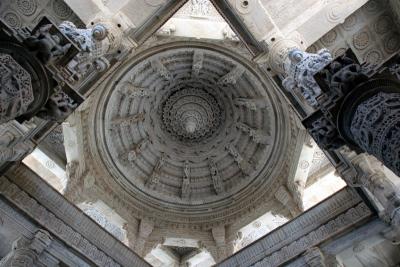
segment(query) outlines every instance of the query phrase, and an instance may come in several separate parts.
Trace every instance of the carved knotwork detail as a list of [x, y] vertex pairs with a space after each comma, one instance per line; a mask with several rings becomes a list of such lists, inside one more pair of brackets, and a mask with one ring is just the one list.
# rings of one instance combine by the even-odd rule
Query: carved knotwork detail
[[309, 131], [311, 135], [319, 146], [323, 149], [334, 149], [338, 148], [343, 145], [343, 141], [339, 138], [339, 134], [336, 128], [329, 120], [324, 117], [322, 117], [312, 122], [312, 126], [309, 130]]
[[23, 114], [27, 111], [28, 107], [34, 100], [33, 91], [30, 74], [22, 67], [9, 55], [0, 53], [0, 81], [1, 85], [0, 96], [0, 123], [3, 123], [13, 119]]
[[386, 166], [393, 170], [398, 175], [400, 175], [400, 93], [379, 93], [363, 102], [359, 105], [353, 117], [350, 130], [353, 135], [353, 140], [362, 148], [367, 152], [377, 157], [384, 162]]

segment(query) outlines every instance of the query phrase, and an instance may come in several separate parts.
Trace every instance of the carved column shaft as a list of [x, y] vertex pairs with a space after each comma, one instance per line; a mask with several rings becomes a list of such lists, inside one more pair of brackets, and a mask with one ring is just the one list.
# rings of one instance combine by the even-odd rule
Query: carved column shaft
[[398, 242], [400, 235], [400, 194], [399, 189], [384, 173], [382, 164], [375, 158], [366, 154], [362, 154], [356, 155], [356, 153], [344, 147], [340, 152], [350, 167], [345, 170], [339, 170], [342, 176], [346, 181], [350, 185], [361, 187], [365, 187], [375, 197], [370, 199], [376, 206], [380, 206], [384, 209], [379, 214], [381, 218], [392, 226], [391, 231], [392, 232], [386, 233], [386, 237], [390, 238], [393, 242]]
[[350, 130], [352, 134], [353, 140], [360, 148], [381, 160], [386, 166], [400, 177], [400, 84], [397, 89], [399, 93], [387, 93], [381, 92], [376, 94], [360, 103], [357, 107], [351, 121], [351, 126]]

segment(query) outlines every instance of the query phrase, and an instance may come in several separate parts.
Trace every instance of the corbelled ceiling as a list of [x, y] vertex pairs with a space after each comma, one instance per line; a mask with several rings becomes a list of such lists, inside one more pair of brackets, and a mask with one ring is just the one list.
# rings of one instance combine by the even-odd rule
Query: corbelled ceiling
[[104, 87], [99, 90], [91, 110], [89, 137], [96, 167], [107, 171], [105, 182], [111, 191], [122, 198], [121, 191], [128, 196], [130, 204], [138, 207], [141, 213], [167, 221], [201, 223], [224, 220], [240, 214], [245, 210], [263, 203], [260, 199], [273, 198], [277, 187], [283, 183], [280, 174], [284, 168], [283, 158], [288, 149], [290, 123], [287, 109], [280, 104], [280, 98], [272, 87], [272, 83], [250, 61], [227, 49], [210, 43], [192, 42], [170, 42], [147, 50], [137, 55], [119, 68]]

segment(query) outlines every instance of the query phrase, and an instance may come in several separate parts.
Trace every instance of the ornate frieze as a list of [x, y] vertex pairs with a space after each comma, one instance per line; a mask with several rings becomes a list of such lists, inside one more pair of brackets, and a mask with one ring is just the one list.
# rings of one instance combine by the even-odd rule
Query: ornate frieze
[[70, 245], [93, 260], [97, 264], [100, 266], [121, 266], [113, 260], [109, 258], [101, 251], [94, 246], [86, 239], [47, 210], [14, 184], [11, 183], [3, 176], [0, 183], [0, 193], [13, 202], [17, 202], [19, 207], [20, 208], [40, 223], [47, 226], [47, 229], [59, 236]]
[[329, 199], [326, 200], [314, 208], [300, 215], [294, 220], [291, 221], [260, 239], [243, 250], [238, 252], [218, 265], [222, 267], [227, 266], [277, 266], [282, 265], [313, 247], [330, 238], [354, 226], [355, 224], [373, 216], [372, 212], [351, 189], [344, 189]]
[[[128, 266], [133, 263], [136, 266], [149, 266], [143, 261], [127, 248], [119, 243], [100, 227], [88, 218], [77, 208], [70, 203], [65, 201], [65, 198], [55, 191], [39, 177], [23, 165], [17, 169], [12, 171], [6, 175], [11, 175], [13, 179], [18, 185], [11, 183], [4, 175], [0, 180], [0, 194], [16, 205], [20, 209], [28, 216], [42, 225], [45, 225], [47, 231], [64, 242], [69, 246], [89, 259], [99, 266]], [[63, 203], [55, 205], [53, 203]], [[114, 246], [114, 250], [109, 248]]]

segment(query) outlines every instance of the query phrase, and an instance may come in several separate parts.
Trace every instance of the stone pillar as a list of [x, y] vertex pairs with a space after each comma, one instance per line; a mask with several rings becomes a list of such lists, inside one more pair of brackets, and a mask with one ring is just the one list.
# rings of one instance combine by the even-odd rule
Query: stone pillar
[[320, 248], [316, 247], [311, 247], [313, 248], [308, 249], [303, 255], [304, 260], [309, 267], [345, 267], [337, 260], [335, 255], [327, 254], [324, 253]]
[[226, 258], [226, 239], [225, 234], [226, 236], [225, 226], [223, 225], [219, 226], [216, 226], [212, 228], [212, 235], [216, 244], [217, 252], [217, 259], [214, 259], [218, 262], [219, 262]]
[[292, 216], [295, 217], [299, 214], [301, 213], [301, 212], [298, 206], [294, 200], [291, 194], [287, 189], [285, 186], [280, 186], [276, 192], [275, 194], [275, 198], [283, 205], [287, 208]]
[[391, 226], [391, 232], [386, 233], [386, 237], [390, 238], [395, 243], [400, 242], [400, 189], [384, 174], [382, 163], [372, 156], [365, 153], [357, 155], [357, 154], [346, 147], [345, 147], [340, 150], [340, 154], [342, 155], [345, 162], [347, 162], [350, 167], [339, 171], [341, 175], [346, 181], [348, 185], [358, 187], [365, 187], [374, 196], [370, 200], [378, 207], [383, 207], [379, 214], [380, 217]]
[[139, 227], [138, 236], [137, 234], [136, 242], [134, 246], [134, 251], [136, 251], [140, 256], [144, 257], [146, 255], [143, 255], [144, 253], [145, 244], [148, 238], [152, 232], [154, 228], [154, 223], [151, 221], [147, 219], [142, 219], [140, 222]]
[[128, 241], [128, 246], [133, 250], [135, 250], [135, 246], [137, 238], [139, 227], [139, 220], [135, 219], [137, 218], [132, 218], [134, 219], [129, 220], [129, 223], [124, 224], [123, 229], [126, 230], [127, 237]]
[[44, 230], [40, 230], [35, 234], [34, 238], [30, 240], [24, 237], [22, 237], [14, 241], [11, 252], [3, 258], [0, 262], [0, 267], [29, 267], [34, 266], [42, 252], [48, 247], [49, 247], [52, 241], [52, 238], [48, 232]]
[[323, 254], [319, 248], [317, 247], [312, 247], [305, 252], [303, 258], [304, 256], [305, 261], [309, 267], [327, 267], [325, 263], [325, 258]]

